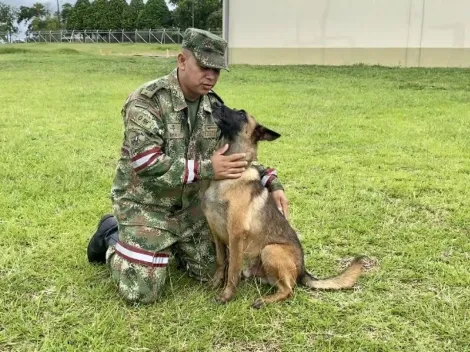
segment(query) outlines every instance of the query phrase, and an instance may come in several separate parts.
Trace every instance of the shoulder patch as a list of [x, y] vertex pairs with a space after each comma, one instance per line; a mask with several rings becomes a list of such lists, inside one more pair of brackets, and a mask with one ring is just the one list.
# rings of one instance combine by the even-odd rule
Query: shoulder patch
[[142, 109], [147, 111], [152, 115], [158, 119], [161, 119], [162, 114], [158, 104], [152, 99], [151, 99], [141, 96], [135, 100], [133, 104], [134, 104], [134, 107]]
[[145, 144], [147, 138], [144, 132], [137, 130], [132, 129], [128, 131], [127, 136], [127, 141], [128, 145], [132, 147], [133, 149], [137, 149], [141, 147]]
[[148, 97], [148, 98], [152, 98], [158, 90], [169, 87], [168, 86], [168, 81], [166, 77], [164, 77], [148, 83], [148, 84], [144, 86], [140, 93], [141, 94]]
[[145, 109], [148, 109], [150, 105], [149, 103], [140, 99], [137, 99], [134, 104], [137, 107]]
[[130, 121], [146, 130], [151, 132], [155, 132], [158, 130], [158, 126], [157, 122], [153, 116], [149, 112], [144, 110], [141, 110], [134, 113], [129, 114], [128, 119]]

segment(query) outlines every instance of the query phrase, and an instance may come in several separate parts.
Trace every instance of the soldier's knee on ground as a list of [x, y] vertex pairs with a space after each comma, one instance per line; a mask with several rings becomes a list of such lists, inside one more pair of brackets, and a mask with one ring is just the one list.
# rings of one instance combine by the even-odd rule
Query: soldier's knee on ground
[[116, 253], [113, 247], [110, 247], [107, 254], [107, 262], [110, 268], [113, 281], [115, 282], [121, 296], [130, 303], [152, 303], [158, 300], [161, 296], [165, 283], [167, 275], [167, 266], [152, 266], [131, 262]]

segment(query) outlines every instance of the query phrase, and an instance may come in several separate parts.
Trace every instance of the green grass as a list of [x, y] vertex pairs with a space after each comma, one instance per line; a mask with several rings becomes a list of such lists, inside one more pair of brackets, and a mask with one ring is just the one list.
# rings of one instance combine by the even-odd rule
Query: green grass
[[[410, 69], [367, 67], [263, 67], [233, 66], [230, 73], [223, 73], [216, 90], [229, 106], [247, 109], [261, 122], [283, 135], [278, 141], [261, 145], [260, 158], [265, 165], [277, 167], [290, 201], [292, 225], [299, 231], [304, 245], [307, 265], [317, 276], [328, 276], [341, 270], [341, 260], [361, 252], [375, 259], [379, 265], [361, 279], [356, 290], [339, 292], [311, 292], [297, 287], [294, 299], [256, 311], [248, 307], [253, 300], [270, 288], [244, 281], [235, 300], [224, 307], [214, 303], [215, 292], [173, 268], [162, 301], [153, 305], [128, 306], [120, 299], [105, 267], [90, 266], [86, 260], [86, 244], [100, 216], [111, 209], [109, 194], [122, 136], [121, 107], [128, 94], [142, 83], [168, 73], [175, 65], [174, 59], [99, 54], [99, 45], [33, 45], [1, 46], [0, 52], [0, 351], [470, 351], [470, 192], [470, 71], [453, 69]], [[153, 46], [108, 45], [114, 53], [138, 53], [158, 50]]]

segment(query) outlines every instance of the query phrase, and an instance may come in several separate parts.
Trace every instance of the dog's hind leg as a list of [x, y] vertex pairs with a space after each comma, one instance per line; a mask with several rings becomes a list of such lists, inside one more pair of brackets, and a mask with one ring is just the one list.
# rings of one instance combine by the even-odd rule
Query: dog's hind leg
[[260, 283], [265, 284], [269, 283], [266, 277], [266, 274], [262, 265], [261, 260], [259, 257], [254, 260], [244, 269], [242, 273], [242, 277], [246, 279], [251, 278], [252, 278], [256, 279], [260, 281]]
[[271, 295], [259, 298], [253, 303], [252, 307], [259, 308], [266, 303], [271, 303], [284, 300], [292, 296], [294, 287], [296, 282], [297, 272], [297, 268], [292, 256], [284, 245], [268, 245], [261, 251], [261, 260], [268, 279], [271, 284], [277, 287], [277, 292]]

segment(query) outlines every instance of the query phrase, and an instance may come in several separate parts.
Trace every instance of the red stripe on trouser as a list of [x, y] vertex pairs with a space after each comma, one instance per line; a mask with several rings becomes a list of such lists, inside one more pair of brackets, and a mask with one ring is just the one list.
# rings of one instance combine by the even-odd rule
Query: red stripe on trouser
[[131, 251], [142, 254], [149, 255], [155, 257], [164, 257], [168, 258], [169, 256], [169, 254], [163, 253], [157, 253], [150, 251], [145, 250], [141, 248], [133, 246], [123, 242], [119, 241], [118, 243], [123, 247]]
[[146, 266], [153, 267], [164, 267], [168, 265], [167, 263], [158, 263], [160, 264], [155, 263], [151, 263], [144, 261], [139, 260], [134, 258], [129, 257], [126, 255], [116, 250], [116, 254], [117, 254], [121, 257], [132, 263], [134, 263]]
[[[151, 257], [152, 259], [157, 258], [162, 258], [167, 259], [169, 258], [169, 254], [148, 251], [119, 241], [118, 244], [123, 247], [123, 248], [136, 254], [146, 255]], [[131, 257], [123, 253], [119, 249], [117, 245], [115, 248], [116, 253], [121, 257], [132, 263], [138, 264], [151, 267], [164, 267], [168, 265], [168, 263], [158, 263], [146, 261]]]

